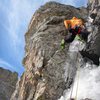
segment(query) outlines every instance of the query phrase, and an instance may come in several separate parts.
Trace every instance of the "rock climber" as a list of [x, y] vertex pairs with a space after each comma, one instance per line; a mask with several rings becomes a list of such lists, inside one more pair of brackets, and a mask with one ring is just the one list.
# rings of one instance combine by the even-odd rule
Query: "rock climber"
[[[64, 20], [64, 24], [66, 28], [69, 32], [69, 34], [66, 34], [65, 38], [62, 40], [61, 45], [62, 49], [64, 49], [65, 45], [65, 43], [70, 43], [74, 40], [77, 35], [79, 37], [76, 39], [80, 40], [84, 40], [86, 43], [88, 38], [89, 33], [86, 29], [84, 23], [85, 22], [81, 19], [74, 17], [72, 19], [68, 20]], [[92, 53], [87, 52], [86, 50], [81, 50], [83, 51], [79, 51], [80, 53], [83, 57], [83, 58], [87, 58], [91, 60], [92, 60], [95, 65], [99, 65], [99, 56], [96, 54], [92, 52]]]
[[84, 21], [81, 19], [76, 18], [78, 17], [73, 17], [72, 19], [68, 20], [64, 20], [64, 24], [69, 34], [66, 34], [65, 38], [62, 40], [61, 44], [62, 50], [64, 47], [66, 42], [69, 43], [71, 43], [74, 39], [76, 36], [77, 34], [78, 38], [78, 39], [82, 40], [81, 39], [85, 41], [87, 41], [87, 39], [89, 32], [88, 33], [84, 25]]

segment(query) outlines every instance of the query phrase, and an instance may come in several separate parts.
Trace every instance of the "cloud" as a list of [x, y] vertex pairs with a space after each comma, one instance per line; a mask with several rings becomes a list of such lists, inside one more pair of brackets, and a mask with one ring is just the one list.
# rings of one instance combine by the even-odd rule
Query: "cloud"
[[87, 2], [87, 0], [59, 0], [61, 4], [62, 3], [67, 5], [71, 5], [77, 7], [86, 6]]
[[7, 62], [0, 58], [0, 67], [1, 67], [8, 69], [12, 69], [10, 70], [15, 71], [17, 69], [13, 67], [15, 66], [13, 66]]
[[[14, 52], [15, 52], [17, 57], [22, 57], [24, 53], [24, 47], [25, 43], [24, 39], [24, 35], [28, 28], [28, 25], [32, 17], [32, 16], [36, 9], [38, 9], [40, 6], [41, 5], [43, 4], [42, 0], [39, 2], [36, 1], [38, 0], [20, 0], [22, 1], [18, 0], [10, 0], [10, 1], [9, 5], [10, 4], [9, 8], [5, 8], [10, 10], [6, 11], [8, 12], [7, 17], [8, 22], [9, 24], [5, 26], [4, 24], [6, 30], [7, 30], [10, 37], [10, 46]], [[45, 2], [49, 0], [45, 0], [44, 2]]]
[[71, 5], [75, 6], [75, 0], [60, 0], [60, 2], [67, 5]]
[[[16, 0], [16, 1], [14, 0], [9, 1], [12, 3], [10, 3], [11, 6], [10, 6], [9, 14], [8, 14], [8, 22], [9, 22], [9, 26], [8, 26], [9, 31], [8, 31], [12, 42], [12, 44], [11, 44], [14, 48], [17, 48], [17, 46], [18, 45], [21, 38], [19, 37], [18, 29], [20, 27], [20, 23], [23, 23], [20, 21], [20, 18], [19, 18], [19, 11], [18, 11], [18, 6], [17, 5], [18, 5], [18, 0]], [[14, 1], [15, 1], [15, 2]], [[21, 34], [21, 33], [20, 34]]]
[[8, 24], [3, 26], [6, 27], [4, 28], [8, 31], [7, 35], [8, 34], [10, 38], [8, 39], [11, 40], [7, 42], [9, 42], [9, 45], [14, 53], [17, 58], [20, 57], [20, 59], [21, 59], [24, 53], [24, 43], [25, 45], [24, 40], [24, 35], [27, 30], [28, 22], [30, 20], [32, 13], [32, 8], [30, 6], [30, 2], [29, 4], [28, 0], [24, 0], [26, 1], [22, 0], [23, 1], [18, 0], [10, 0], [9, 3], [10, 1], [9, 6], [10, 4], [9, 8], [8, 6], [5, 8], [10, 10], [7, 10], [7, 18]]
[[17, 65], [17, 67], [11, 64], [4, 60], [0, 58], [0, 67], [1, 67], [5, 69], [11, 70], [13, 72], [17, 72], [19, 77], [21, 76], [23, 71], [24, 71], [24, 68], [19, 68]]

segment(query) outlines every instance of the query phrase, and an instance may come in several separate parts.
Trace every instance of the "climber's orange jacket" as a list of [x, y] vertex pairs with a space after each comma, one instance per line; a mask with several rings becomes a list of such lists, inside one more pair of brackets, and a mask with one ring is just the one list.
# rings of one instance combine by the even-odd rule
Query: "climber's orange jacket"
[[64, 20], [64, 24], [67, 29], [68, 29], [70, 25], [70, 28], [75, 28], [77, 26], [83, 27], [84, 25], [84, 24], [82, 20], [75, 17], [74, 17], [70, 20]]

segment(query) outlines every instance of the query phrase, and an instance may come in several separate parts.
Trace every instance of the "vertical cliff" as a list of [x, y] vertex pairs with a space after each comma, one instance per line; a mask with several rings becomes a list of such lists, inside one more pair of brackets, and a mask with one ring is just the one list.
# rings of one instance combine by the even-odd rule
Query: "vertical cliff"
[[[100, 81], [99, 77], [100, 73], [100, 67], [95, 66], [91, 61], [88, 63], [84, 62], [84, 61], [76, 63], [76, 61], [81, 59], [82, 57], [78, 56], [74, 53], [73, 55], [69, 54], [68, 53], [69, 48], [71, 45], [74, 49], [74, 43], [70, 44], [66, 44], [65, 50], [61, 50], [60, 43], [62, 39], [65, 35], [66, 34], [66, 30], [63, 23], [64, 19], [69, 19], [73, 17], [74, 16], [79, 17], [79, 16], [87, 20], [87, 28], [90, 33], [88, 40], [84, 49], [85, 50], [91, 54], [95, 54], [99, 56], [100, 56], [100, 4], [100, 0], [88, 0], [88, 4], [87, 9], [83, 8], [76, 8], [72, 6], [60, 4], [55, 2], [50, 2], [39, 8], [34, 14], [30, 22], [28, 30], [26, 34], [25, 35], [26, 44], [25, 49], [25, 56], [23, 62], [24, 65], [26, 70], [25, 71], [21, 78], [17, 83], [16, 89], [12, 96], [11, 100], [57, 100], [64, 94], [65, 94], [64, 90], [70, 90], [73, 85], [76, 74], [77, 68], [76, 64], [80, 66], [81, 66], [80, 75], [80, 89], [79, 96], [80, 100], [99, 100], [100, 95], [99, 88]], [[64, 100], [67, 98], [66, 96], [62, 98], [59, 100]]]
[[[75, 77], [75, 72], [74, 74], [72, 73], [73, 71], [76, 72], [76, 67], [73, 67], [72, 71], [67, 73], [66, 73], [65, 69], [65, 65], [67, 57], [68, 57], [67, 53], [69, 46], [69, 44], [66, 44], [66, 48], [63, 50], [62, 51], [60, 45], [62, 38], [63, 40], [65, 33], [66, 35], [66, 30], [63, 23], [64, 19], [69, 19], [73, 17], [73, 16], [86, 18], [87, 16], [87, 10], [84, 8], [76, 8], [72, 6], [60, 4], [55, 2], [51, 2], [47, 3], [38, 9], [34, 14], [29, 25], [29, 27], [27, 32], [25, 35], [26, 44], [25, 49], [25, 56], [23, 62], [24, 65], [26, 70], [25, 71], [17, 85], [16, 89], [12, 96], [11, 100], [57, 100], [63, 93], [64, 89], [68, 89], [70, 86], [74, 77]], [[70, 67], [68, 66], [66, 70]]]
[[93, 22], [91, 24], [91, 29], [92, 27], [91, 33], [89, 37], [89, 40], [87, 45], [86, 50], [89, 51], [90, 55], [92, 53], [98, 54], [96, 55], [100, 56], [100, 0], [88, 0], [88, 5], [89, 15], [93, 20]]
[[0, 69], [0, 100], [10, 100], [11, 96], [15, 89], [17, 80], [18, 80], [18, 76], [17, 73], [12, 73], [11, 71], [1, 68]]

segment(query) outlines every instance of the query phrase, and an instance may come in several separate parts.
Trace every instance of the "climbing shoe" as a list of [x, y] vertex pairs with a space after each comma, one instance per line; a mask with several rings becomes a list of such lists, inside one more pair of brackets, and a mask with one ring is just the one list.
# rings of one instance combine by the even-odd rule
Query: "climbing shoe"
[[65, 47], [65, 41], [66, 40], [62, 39], [61, 44], [61, 49], [64, 49]]
[[86, 52], [88, 51], [81, 50], [83, 51], [79, 51], [83, 58], [87, 58], [91, 60], [92, 60], [95, 65], [99, 66], [99, 56], [97, 54]]

